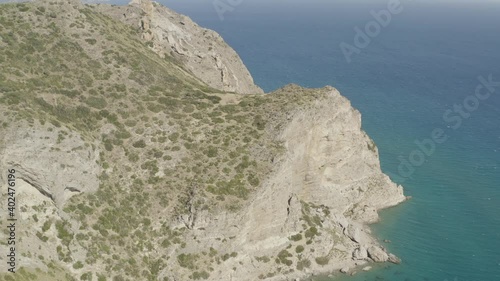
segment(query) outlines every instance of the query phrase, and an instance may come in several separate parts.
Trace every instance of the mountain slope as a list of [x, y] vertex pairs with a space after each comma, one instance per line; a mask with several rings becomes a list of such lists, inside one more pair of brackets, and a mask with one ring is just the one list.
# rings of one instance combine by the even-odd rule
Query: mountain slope
[[[404, 201], [402, 190], [381, 173], [376, 147], [361, 129], [360, 115], [334, 88], [306, 89], [292, 85], [270, 94], [238, 94], [222, 92], [209, 86], [182, 62], [166, 53], [161, 58], [142, 37], [142, 30], [108, 16], [110, 6], [83, 5], [75, 1], [47, 1], [0, 5], [0, 122], [0, 180], [4, 189], [9, 169], [16, 169], [18, 263], [17, 268], [29, 272], [15, 277], [30, 280], [29, 274], [39, 268], [38, 281], [54, 274], [55, 278], [89, 280], [241, 280], [302, 278], [312, 273], [327, 272], [372, 261], [383, 261], [389, 258], [380, 248], [364, 224], [377, 220], [377, 210]], [[2, 274], [7, 263], [1, 256]], [[2, 233], [0, 239], [5, 242], [7, 233]]]

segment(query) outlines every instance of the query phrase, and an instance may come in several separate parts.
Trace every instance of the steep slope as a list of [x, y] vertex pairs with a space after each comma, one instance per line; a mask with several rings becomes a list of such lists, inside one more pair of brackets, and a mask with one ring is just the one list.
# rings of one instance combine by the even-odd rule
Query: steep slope
[[[397, 261], [380, 247], [365, 224], [376, 221], [378, 209], [395, 205], [404, 200], [402, 190], [381, 173], [376, 147], [361, 129], [361, 116], [335, 88], [307, 89], [292, 85], [270, 94], [237, 94], [218, 91], [206, 84], [176, 58], [167, 53], [161, 58], [142, 37], [141, 30], [108, 16], [112, 11], [131, 11], [132, 7], [90, 6], [67, 0], [46, 0], [29, 3], [0, 5], [0, 160], [2, 190], [7, 190], [7, 170], [16, 169], [17, 234], [17, 280], [258, 280], [284, 280], [353, 267], [372, 261]], [[6, 256], [0, 257], [0, 280], [8, 280]], [[0, 240], [6, 241], [8, 232], [0, 232]], [[8, 202], [3, 191], [0, 200]]]

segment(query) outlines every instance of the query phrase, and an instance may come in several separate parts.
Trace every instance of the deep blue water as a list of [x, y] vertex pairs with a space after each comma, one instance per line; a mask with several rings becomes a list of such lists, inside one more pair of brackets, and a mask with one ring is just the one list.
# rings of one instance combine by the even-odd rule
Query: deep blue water
[[[445, 121], [442, 116], [455, 105], [470, 101], [469, 108], [474, 108], [474, 99], [465, 99], [474, 93], [479, 84], [478, 77], [492, 75], [494, 81], [500, 81], [500, 3], [474, 1], [458, 3], [402, 1], [403, 12], [393, 16], [389, 24], [358, 54], [353, 55], [351, 63], [347, 62], [339, 46], [342, 41], [353, 45], [355, 25], [363, 29], [372, 18], [369, 11], [386, 9], [389, 1], [367, 2], [306, 0], [284, 1], [243, 1], [220, 20], [211, 1], [199, 1], [162, 0], [163, 4], [190, 16], [201, 25], [218, 31], [238, 52], [251, 72], [257, 84], [268, 92], [289, 83], [294, 83], [309, 87], [332, 85], [339, 89], [363, 115], [363, 127], [379, 146], [383, 170], [404, 186], [406, 194], [414, 197], [411, 201], [383, 212], [381, 223], [372, 226], [378, 237], [393, 241], [386, 246], [404, 260], [400, 266], [384, 265], [373, 271], [346, 278], [353, 281], [376, 280], [500, 281], [500, 85], [486, 100], [480, 100], [477, 108], [467, 119], [453, 112], [447, 117], [455, 119]], [[417, 141], [431, 138], [434, 129], [443, 129], [448, 139], [443, 143], [437, 144], [433, 152], [420, 163]], [[410, 155], [414, 155], [412, 173], [400, 168], [401, 158], [409, 160]]]

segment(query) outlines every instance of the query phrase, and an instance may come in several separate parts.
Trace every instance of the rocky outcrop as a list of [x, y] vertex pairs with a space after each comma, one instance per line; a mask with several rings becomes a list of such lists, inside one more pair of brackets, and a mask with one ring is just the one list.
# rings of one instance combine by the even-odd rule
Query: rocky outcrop
[[[288, 117], [289, 122], [278, 134], [286, 149], [284, 156], [275, 160], [276, 169], [249, 203], [236, 214], [198, 214], [198, 225], [193, 228], [193, 237], [220, 237], [225, 243], [218, 242], [210, 239], [200, 245], [192, 244], [197, 248], [209, 246], [229, 252], [238, 252], [238, 257], [215, 267], [208, 280], [258, 280], [258, 276], [274, 276], [265, 280], [285, 280], [284, 276], [276, 272], [276, 263], [261, 263], [255, 258], [263, 256], [280, 259], [286, 251], [294, 254], [288, 258], [291, 269], [302, 268], [286, 275], [288, 279], [303, 278], [311, 274], [320, 274], [358, 266], [370, 261], [381, 262], [388, 261], [389, 255], [372, 236], [366, 224], [378, 221], [377, 211], [397, 204], [405, 200], [402, 187], [395, 184], [381, 172], [377, 149], [370, 145], [372, 141], [361, 129], [361, 116], [336, 89], [327, 86], [324, 90], [328, 98], [314, 102], [308, 110], [301, 110]], [[164, 272], [168, 278], [185, 279], [183, 270]], [[282, 91], [296, 91], [298, 86], [289, 86]], [[298, 255], [294, 252], [300, 246], [306, 249]], [[300, 265], [306, 261], [308, 266], [303, 269]], [[252, 264], [252, 266], [238, 266], [238, 264]], [[186, 252], [195, 251], [188, 246]]]
[[152, 49], [162, 57], [171, 56], [181, 62], [185, 68], [201, 80], [210, 86], [221, 91], [234, 92], [245, 94], [254, 94], [263, 93], [262, 89], [254, 84], [253, 79], [248, 70], [238, 55], [222, 38], [219, 34], [214, 31], [200, 27], [189, 18], [149, 0], [133, 0], [128, 7], [113, 7], [106, 5], [99, 5], [98, 9], [102, 12], [140, 29], [143, 40], [149, 44]]

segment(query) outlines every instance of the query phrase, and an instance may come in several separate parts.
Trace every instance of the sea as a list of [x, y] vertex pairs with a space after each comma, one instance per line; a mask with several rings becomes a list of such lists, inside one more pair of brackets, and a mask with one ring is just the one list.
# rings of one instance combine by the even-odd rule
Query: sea
[[314, 280], [369, 281], [499, 281], [500, 275], [500, 1], [442, 1], [378, 0], [374, 1], [304, 0], [160, 0], [162, 4], [189, 16], [202, 26], [216, 30], [239, 54], [260, 87], [269, 92], [291, 83], [307, 87], [335, 86], [362, 113], [363, 128], [377, 144], [382, 168], [394, 181], [404, 186], [405, 194], [412, 197], [408, 202], [381, 212], [381, 221], [371, 227], [380, 240], [391, 240], [383, 245], [403, 260], [400, 265], [378, 264], [369, 272], [360, 271], [353, 276], [314, 277]]

